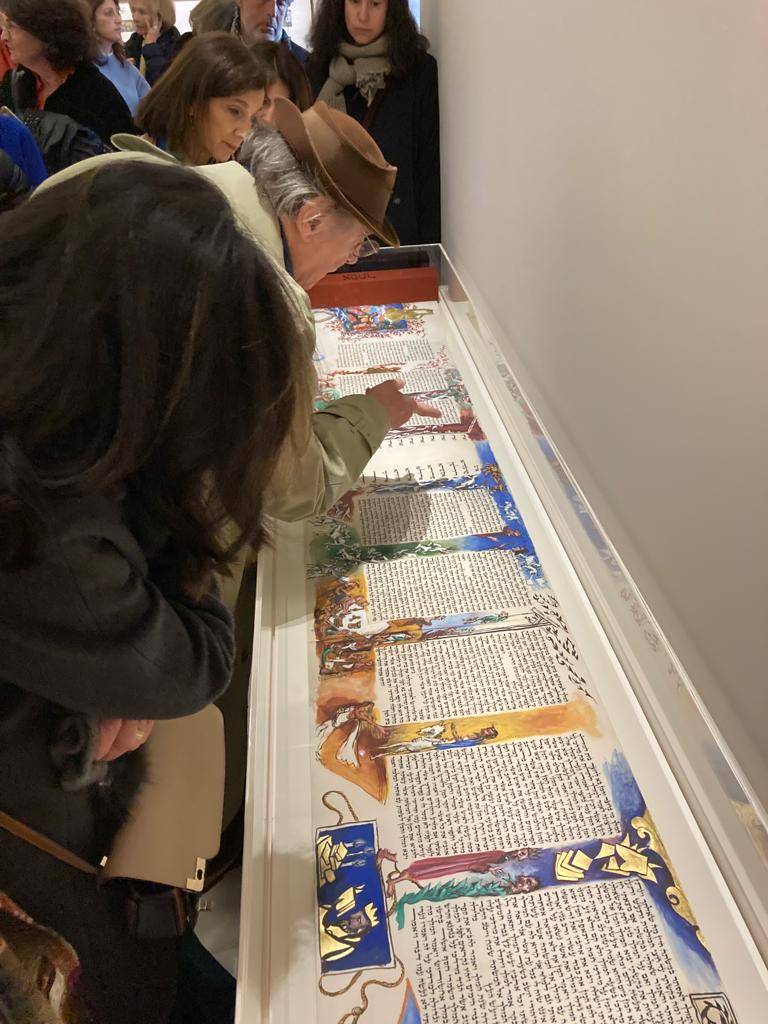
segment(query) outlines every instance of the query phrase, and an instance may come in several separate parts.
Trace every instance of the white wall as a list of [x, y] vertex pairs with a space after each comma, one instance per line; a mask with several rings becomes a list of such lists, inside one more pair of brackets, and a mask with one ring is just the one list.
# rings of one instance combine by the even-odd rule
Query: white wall
[[311, 27], [312, 11], [312, 6], [309, 0], [294, 0], [288, 15], [291, 21], [291, 25], [287, 27], [288, 35], [298, 44], [306, 48], [307, 44], [307, 38]]
[[754, 742], [744, 765], [768, 802], [768, 415], [768, 4], [759, 0], [476, 0], [422, 0], [422, 23], [440, 63], [445, 244], [501, 324], [541, 399], [545, 421], [738, 755]]

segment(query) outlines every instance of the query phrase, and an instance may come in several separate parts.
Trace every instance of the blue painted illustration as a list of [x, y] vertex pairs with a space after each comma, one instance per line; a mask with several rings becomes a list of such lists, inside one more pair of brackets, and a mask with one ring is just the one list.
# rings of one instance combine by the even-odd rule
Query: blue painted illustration
[[318, 829], [316, 835], [317, 893], [319, 920], [319, 944], [322, 973], [342, 973], [366, 968], [392, 966], [394, 960], [387, 919], [386, 902], [376, 858], [377, 850], [376, 827], [374, 822], [356, 822], [351, 824]]
[[373, 335], [409, 332], [413, 333], [415, 328], [420, 327], [425, 317], [433, 314], [433, 310], [427, 307], [420, 308], [412, 304], [390, 303], [383, 305], [372, 305], [349, 307], [330, 307], [318, 312], [318, 316], [342, 334], [358, 335], [363, 334], [369, 337]]

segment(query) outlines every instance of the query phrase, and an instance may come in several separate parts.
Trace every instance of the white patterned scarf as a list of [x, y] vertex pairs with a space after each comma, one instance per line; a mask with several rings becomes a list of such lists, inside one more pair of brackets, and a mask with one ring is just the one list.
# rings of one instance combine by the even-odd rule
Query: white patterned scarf
[[346, 105], [342, 91], [349, 85], [355, 85], [370, 107], [378, 91], [384, 88], [386, 76], [391, 72], [391, 66], [388, 56], [388, 41], [386, 35], [382, 35], [377, 40], [364, 46], [359, 46], [345, 42], [340, 43], [339, 51], [330, 64], [328, 77], [317, 98], [324, 101], [331, 107], [346, 112]]

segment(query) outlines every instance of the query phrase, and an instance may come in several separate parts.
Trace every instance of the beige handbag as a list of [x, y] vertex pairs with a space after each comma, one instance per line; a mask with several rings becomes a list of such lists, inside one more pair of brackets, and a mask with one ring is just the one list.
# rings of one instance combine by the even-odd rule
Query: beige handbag
[[213, 704], [194, 715], [175, 720], [157, 721], [146, 744], [147, 776], [131, 809], [131, 816], [116, 838], [109, 856], [102, 864], [102, 878], [127, 878], [158, 883], [195, 892], [203, 891], [206, 863], [218, 852], [221, 833], [225, 768], [223, 715]]
[[89, 863], [42, 834], [0, 811], [0, 826], [24, 841], [79, 870], [105, 880], [119, 878], [154, 883], [189, 892], [201, 892], [204, 886], [206, 862], [218, 852], [221, 832], [225, 767], [223, 719], [218, 707], [211, 705], [196, 714], [175, 720], [157, 721], [145, 745], [147, 776], [131, 809], [131, 816], [114, 840], [111, 852], [98, 866]]

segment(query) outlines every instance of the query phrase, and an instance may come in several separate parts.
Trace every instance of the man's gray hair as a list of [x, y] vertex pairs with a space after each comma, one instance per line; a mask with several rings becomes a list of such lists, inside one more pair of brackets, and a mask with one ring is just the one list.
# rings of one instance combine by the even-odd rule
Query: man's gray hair
[[328, 192], [316, 170], [306, 163], [299, 161], [282, 135], [270, 126], [259, 122], [254, 125], [241, 150], [240, 160], [250, 171], [260, 192], [272, 207], [278, 216], [296, 217], [306, 203], [316, 198], [328, 196]]

